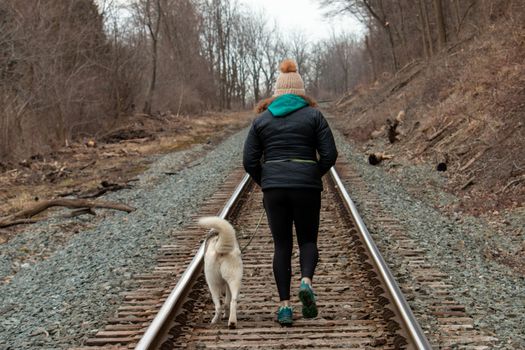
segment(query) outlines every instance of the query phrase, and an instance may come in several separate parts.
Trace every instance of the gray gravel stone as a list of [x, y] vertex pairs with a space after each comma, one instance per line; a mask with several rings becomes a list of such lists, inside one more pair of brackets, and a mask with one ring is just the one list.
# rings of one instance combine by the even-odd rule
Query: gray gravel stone
[[[121, 299], [118, 293], [125, 290], [130, 274], [145, 272], [153, 265], [157, 249], [172, 232], [189, 222], [189, 215], [195, 213], [202, 201], [214, 192], [233, 167], [241, 164], [242, 143], [247, 130], [233, 136], [211, 151], [204, 146], [159, 157], [141, 177], [134, 188], [105, 195], [105, 199], [121, 201], [137, 207], [137, 211], [130, 214], [100, 210], [98, 218], [52, 219], [32, 226], [6, 244], [0, 246], [0, 278], [11, 281], [0, 286], [0, 349], [64, 348], [79, 344], [98, 329], [104, 320], [112, 315]], [[394, 175], [388, 172], [392, 168], [368, 166], [364, 155], [335, 132], [340, 154], [354, 165], [381, 201], [404, 226], [411, 238], [417, 240], [427, 252], [428, 262], [447, 273], [450, 281], [457, 289], [454, 297], [466, 306], [480, 329], [496, 335], [500, 340], [498, 348], [525, 348], [523, 325], [525, 321], [525, 279], [507, 267], [484, 258], [482, 249], [488, 244], [496, 244], [490, 225], [480, 219], [464, 216], [446, 217], [434, 207], [454, 203], [458, 199], [438, 189], [445, 179], [428, 167], [396, 164]], [[355, 200], [365, 221], [373, 228], [373, 214], [366, 206], [366, 196], [355, 196]], [[431, 190], [423, 185], [417, 196], [404, 189], [404, 184], [428, 183], [429, 176], [436, 185]], [[373, 235], [379, 246], [396, 244], [385, 234], [378, 231]], [[403, 276], [403, 269], [392, 256], [385, 256], [395, 275]], [[510, 225], [521, 225], [523, 218], [508, 217]], [[513, 247], [516, 243], [509, 238], [503, 245]]]
[[[522, 236], [516, 240], [497, 233], [486, 220], [462, 214], [446, 216], [436, 208], [440, 205], [446, 205], [459, 201], [454, 196], [441, 190], [440, 184], [444, 184], [445, 178], [428, 166], [396, 165], [396, 171], [391, 173], [389, 165], [371, 166], [367, 163], [366, 156], [356, 147], [345, 142], [343, 136], [335, 132], [340, 156], [345, 158], [354, 166], [373, 192], [378, 196], [383, 207], [388, 209], [403, 225], [409, 237], [417, 241], [426, 252], [427, 262], [448, 274], [450, 283], [456, 288], [454, 298], [465, 305], [479, 329], [489, 334], [494, 334], [499, 340], [496, 348], [505, 349], [525, 349], [525, 277], [513, 270], [484, 256], [484, 247], [505, 244], [517, 250], [523, 243]], [[350, 193], [355, 199], [361, 213], [380, 249], [395, 244], [379, 227], [375, 230], [373, 213], [366, 209], [367, 197], [354, 193], [349, 188]], [[384, 256], [394, 273], [402, 275], [402, 268], [396, 261], [395, 256]], [[407, 192], [406, 187], [419, 188], [418, 194]], [[429, 188], [429, 183], [438, 185]]]
[[[56, 210], [55, 217], [31, 226], [5, 244], [0, 246], [0, 278], [9, 281], [0, 285], [0, 349], [65, 348], [80, 343], [95, 332], [105, 319], [113, 314], [121, 299], [118, 293], [124, 290], [131, 274], [144, 272], [153, 266], [157, 248], [176, 230], [189, 222], [191, 214], [195, 213], [202, 202], [214, 192], [233, 168], [241, 164], [242, 145], [246, 134], [245, 130], [234, 135], [216, 147], [200, 145], [185, 151], [158, 157], [147, 171], [141, 176], [133, 189], [116, 192], [106, 195], [103, 199], [121, 201], [138, 209], [130, 214], [112, 211], [98, 211], [100, 215], [95, 218], [62, 219], [56, 216], [64, 214], [62, 210]], [[80, 227], [78, 223], [88, 224]], [[172, 172], [176, 175], [165, 175]]]

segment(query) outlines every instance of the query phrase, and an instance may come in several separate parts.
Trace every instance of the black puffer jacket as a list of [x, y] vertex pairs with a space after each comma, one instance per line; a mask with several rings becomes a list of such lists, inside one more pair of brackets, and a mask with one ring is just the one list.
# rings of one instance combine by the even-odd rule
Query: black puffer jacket
[[[271, 112], [267, 110], [254, 121], [250, 130], [244, 146], [243, 164], [245, 169], [258, 184], [265, 190], [272, 188], [313, 188], [323, 190], [321, 178], [334, 165], [338, 155], [332, 133], [327, 122], [321, 112], [314, 108], [308, 106], [281, 117], [273, 116]], [[318, 159], [316, 153], [320, 154]]]

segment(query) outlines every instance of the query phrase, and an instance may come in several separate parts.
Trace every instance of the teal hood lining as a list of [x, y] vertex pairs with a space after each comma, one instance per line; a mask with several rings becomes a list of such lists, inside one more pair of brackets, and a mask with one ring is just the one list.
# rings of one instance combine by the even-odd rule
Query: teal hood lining
[[276, 117], [280, 117], [285, 116], [291, 113], [308, 105], [308, 103], [305, 99], [300, 96], [293, 94], [285, 94], [278, 97], [268, 106], [268, 110], [272, 113], [272, 115]]

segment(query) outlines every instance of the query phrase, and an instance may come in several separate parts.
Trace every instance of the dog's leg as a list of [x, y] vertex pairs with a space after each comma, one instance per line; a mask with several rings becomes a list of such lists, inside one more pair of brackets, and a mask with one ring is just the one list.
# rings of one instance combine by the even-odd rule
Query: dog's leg
[[237, 315], [236, 313], [238, 296], [239, 296], [240, 285], [240, 281], [236, 280], [232, 281], [230, 281], [227, 288], [230, 292], [229, 315], [228, 327], [231, 329], [235, 329], [236, 328], [237, 320]]
[[212, 299], [214, 303], [215, 309], [215, 314], [212, 320], [211, 321], [212, 324], [217, 323], [221, 314], [221, 304], [220, 300], [221, 288], [217, 286], [216, 288], [210, 288]]
[[225, 300], [223, 305], [223, 309], [222, 318], [224, 319], [226, 316], [226, 308], [230, 309], [231, 295], [230, 289], [228, 284], [225, 284]]

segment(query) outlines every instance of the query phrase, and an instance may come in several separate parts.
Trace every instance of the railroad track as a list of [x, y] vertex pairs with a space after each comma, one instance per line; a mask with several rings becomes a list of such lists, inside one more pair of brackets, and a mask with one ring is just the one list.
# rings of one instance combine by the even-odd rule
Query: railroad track
[[[296, 307], [294, 325], [290, 328], [282, 328], [274, 321], [278, 300], [271, 268], [273, 244], [267, 223], [263, 220], [257, 232], [243, 254], [244, 274], [238, 310], [238, 328], [234, 330], [227, 329], [226, 321], [214, 326], [208, 324], [213, 314], [213, 307], [206, 284], [201, 272], [203, 248], [200, 243], [206, 232], [194, 225], [174, 234], [173, 240], [161, 248], [157, 266], [152, 273], [136, 276], [137, 290], [123, 294], [124, 303], [105, 328], [93, 338], [87, 340], [85, 349], [103, 348], [126, 349], [132, 348], [193, 349], [213, 348], [226, 349], [291, 349], [308, 348], [323, 349], [346, 348], [393, 349], [427, 349], [431, 348], [367, 231], [334, 168], [325, 178], [319, 237], [320, 259], [314, 280], [320, 313], [316, 320], [301, 319], [298, 300], [292, 300]], [[262, 192], [240, 171], [236, 171], [202, 209], [198, 216], [218, 214], [230, 220], [238, 231], [240, 247], [244, 247], [250, 240], [262, 213]], [[298, 271], [298, 258], [294, 252], [293, 271]], [[298, 276], [296, 272], [293, 287], [298, 287]]]

